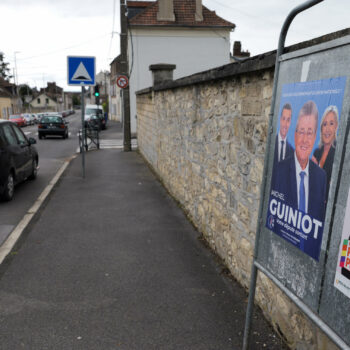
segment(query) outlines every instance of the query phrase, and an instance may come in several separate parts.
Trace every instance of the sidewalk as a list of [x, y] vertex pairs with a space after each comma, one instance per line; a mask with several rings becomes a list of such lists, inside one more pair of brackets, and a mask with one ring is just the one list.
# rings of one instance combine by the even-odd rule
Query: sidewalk
[[[153, 175], [137, 152], [124, 152], [119, 147], [86, 152], [86, 179], [81, 178], [81, 157], [74, 159], [57, 185], [39, 216], [12, 255], [1, 268], [0, 291], [0, 307], [1, 349], [22, 349], [146, 350], [151, 349], [180, 350], [241, 349], [247, 299], [247, 294], [236, 282], [226, 277], [215, 257], [202, 243], [197, 232], [187, 220], [184, 214]], [[258, 310], [254, 318], [251, 343], [251, 349], [284, 349], [278, 337], [273, 332]], [[101, 132], [101, 139], [111, 140], [122, 137], [120, 125], [110, 122], [107, 130]]]

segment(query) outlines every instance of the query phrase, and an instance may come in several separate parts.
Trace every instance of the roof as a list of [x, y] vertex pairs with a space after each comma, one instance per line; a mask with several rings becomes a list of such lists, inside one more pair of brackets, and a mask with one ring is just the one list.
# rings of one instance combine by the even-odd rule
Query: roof
[[148, 6], [151, 4], [155, 3], [154, 2], [144, 1], [129, 1], [127, 2], [128, 12], [128, 18], [129, 20], [141, 12]]
[[11, 98], [13, 97], [10, 92], [8, 92], [4, 87], [3, 89], [0, 85], [0, 97]]
[[7, 87], [11, 86], [15, 86], [15, 84], [13, 84], [1, 77], [0, 78], [0, 86]]
[[[235, 28], [235, 24], [231, 23], [216, 15], [215, 11], [211, 11], [203, 5], [202, 7], [203, 17], [203, 21], [195, 21], [195, 12], [196, 4], [195, 0], [173, 0], [173, 4], [175, 17], [175, 21], [157, 21], [158, 1], [154, 2], [149, 2], [149, 4], [144, 10], [133, 17], [129, 21], [129, 26], [167, 26], [200, 27], [206, 27]], [[137, 1], [129, 1], [128, 4], [131, 3], [131, 6], [136, 6]], [[138, 2], [144, 5], [145, 2]]]

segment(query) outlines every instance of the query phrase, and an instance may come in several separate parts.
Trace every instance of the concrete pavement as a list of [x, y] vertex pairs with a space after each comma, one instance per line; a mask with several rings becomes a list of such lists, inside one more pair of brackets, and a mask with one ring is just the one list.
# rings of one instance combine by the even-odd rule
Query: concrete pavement
[[[82, 179], [80, 155], [72, 161], [19, 241], [0, 268], [0, 311], [1, 349], [119, 349], [123, 350], [174, 349], [208, 350], [241, 349], [247, 294], [238, 284], [224, 273], [224, 268], [212, 252], [202, 243], [201, 236], [188, 221], [182, 211], [157, 180], [137, 152], [123, 152], [120, 146], [86, 152], [86, 178]], [[260, 311], [256, 309], [250, 349], [284, 349], [281, 342], [264, 319]], [[105, 145], [122, 139], [120, 124], [110, 122], [109, 129], [100, 133]]]

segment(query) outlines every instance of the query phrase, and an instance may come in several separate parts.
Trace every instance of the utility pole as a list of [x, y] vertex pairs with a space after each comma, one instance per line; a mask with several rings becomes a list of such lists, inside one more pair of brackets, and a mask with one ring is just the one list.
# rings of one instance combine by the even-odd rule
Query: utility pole
[[[120, 36], [121, 64], [121, 71], [120, 73], [127, 76], [130, 81], [129, 72], [128, 56], [128, 52], [127, 17], [127, 0], [120, 0], [120, 12], [121, 32]], [[124, 114], [123, 125], [123, 151], [127, 152], [132, 150], [131, 145], [130, 115], [130, 104], [129, 87], [129, 83], [128, 86], [122, 90], [123, 92], [123, 110]]]
[[17, 65], [16, 54], [21, 52], [17, 51], [16, 51], [15, 50], [14, 55], [15, 71], [16, 73], [14, 77], [16, 87], [18, 84], [18, 74]]

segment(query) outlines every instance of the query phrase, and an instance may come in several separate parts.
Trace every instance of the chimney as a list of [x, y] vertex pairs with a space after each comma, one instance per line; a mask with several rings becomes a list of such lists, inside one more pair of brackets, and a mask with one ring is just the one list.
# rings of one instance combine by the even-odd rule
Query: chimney
[[235, 41], [233, 47], [233, 57], [236, 58], [246, 58], [250, 57], [250, 53], [247, 49], [247, 51], [242, 51], [241, 41]]
[[195, 18], [195, 21], [203, 21], [202, 3], [202, 0], [196, 0]]
[[160, 21], [175, 21], [175, 18], [173, 4], [173, 0], [158, 0], [158, 7], [157, 20]]
[[173, 70], [176, 69], [176, 65], [170, 64], [154, 64], [149, 66], [149, 70], [151, 70], [152, 74], [153, 86], [158, 85], [162, 83], [172, 81], [173, 79]]
[[240, 56], [241, 52], [241, 42], [239, 41], [234, 41], [233, 52], [233, 56]]

